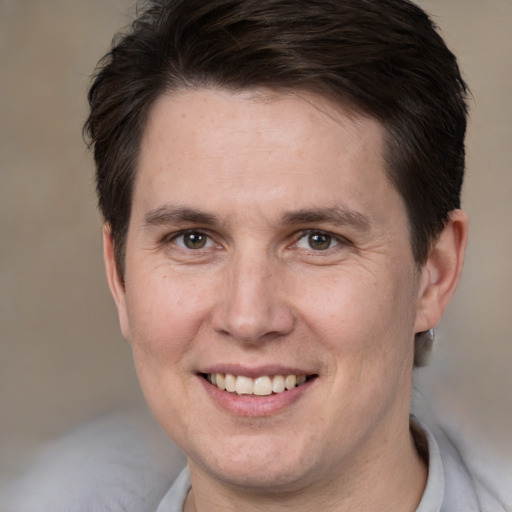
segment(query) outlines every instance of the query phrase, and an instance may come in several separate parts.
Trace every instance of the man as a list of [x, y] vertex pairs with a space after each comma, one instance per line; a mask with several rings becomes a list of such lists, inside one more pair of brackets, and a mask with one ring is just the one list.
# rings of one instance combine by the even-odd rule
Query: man
[[157, 512], [221, 510], [310, 510], [314, 505], [328, 511], [466, 511], [499, 505], [473, 483], [459, 459], [441, 451], [432, 433], [409, 417], [414, 362], [422, 365], [431, 343], [430, 331], [438, 323], [456, 287], [462, 266], [468, 221], [460, 208], [466, 122], [465, 87], [454, 58], [423, 11], [405, 0], [175, 0], [150, 2], [103, 62], [89, 93], [91, 112], [87, 125], [96, 160], [99, 201], [104, 218], [104, 249], [108, 280], [118, 309], [122, 332], [131, 344], [139, 379], [148, 403], [162, 427], [187, 455], [188, 465], [161, 502]]

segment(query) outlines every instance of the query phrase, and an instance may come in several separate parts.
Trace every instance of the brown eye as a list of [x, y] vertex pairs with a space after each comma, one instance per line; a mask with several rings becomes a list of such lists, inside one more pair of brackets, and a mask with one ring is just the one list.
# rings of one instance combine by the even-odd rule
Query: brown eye
[[212, 241], [206, 234], [199, 231], [189, 231], [178, 236], [174, 238], [174, 242], [179, 246], [187, 249], [194, 250], [202, 249], [208, 247], [212, 245]]
[[318, 250], [325, 250], [330, 248], [332, 241], [332, 236], [322, 233], [313, 233], [308, 236], [308, 243], [311, 249]]
[[332, 248], [340, 244], [336, 237], [325, 232], [319, 231], [311, 231], [303, 234], [296, 243], [296, 247], [303, 249], [317, 251], [324, 251]]

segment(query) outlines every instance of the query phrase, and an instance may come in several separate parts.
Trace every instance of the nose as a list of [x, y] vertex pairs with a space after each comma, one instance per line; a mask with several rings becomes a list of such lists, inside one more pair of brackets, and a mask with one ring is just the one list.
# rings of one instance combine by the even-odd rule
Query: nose
[[258, 344], [285, 336], [294, 330], [295, 317], [291, 306], [286, 297], [286, 291], [284, 269], [280, 269], [278, 265], [271, 263], [270, 258], [238, 255], [229, 265], [223, 276], [222, 289], [219, 294], [219, 299], [213, 315], [213, 328], [218, 332], [245, 344]]

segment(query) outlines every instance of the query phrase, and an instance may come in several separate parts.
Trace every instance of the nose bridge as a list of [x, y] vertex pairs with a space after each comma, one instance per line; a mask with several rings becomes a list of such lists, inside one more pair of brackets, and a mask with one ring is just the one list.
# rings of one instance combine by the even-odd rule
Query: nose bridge
[[253, 343], [286, 334], [293, 328], [293, 315], [284, 297], [283, 288], [284, 275], [278, 264], [264, 248], [254, 248], [236, 251], [226, 271], [225, 278], [223, 285], [222, 302], [220, 306], [215, 327], [220, 331], [228, 334], [242, 342]]

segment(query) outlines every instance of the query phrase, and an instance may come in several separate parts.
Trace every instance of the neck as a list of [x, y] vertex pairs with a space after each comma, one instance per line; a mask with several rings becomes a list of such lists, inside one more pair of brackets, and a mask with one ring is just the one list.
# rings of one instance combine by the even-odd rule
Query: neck
[[416, 510], [424, 490], [427, 476], [426, 465], [416, 450], [412, 436], [407, 429], [404, 436], [399, 436], [384, 445], [372, 446], [366, 457], [359, 455], [356, 461], [345, 463], [343, 467], [332, 473], [320, 477], [294, 489], [285, 489], [270, 493], [265, 490], [241, 488], [218, 480], [205, 473], [190, 460], [189, 465], [191, 473], [192, 489], [185, 503], [184, 512], [227, 512], [243, 510], [247, 512], [265, 511], [280, 512], [288, 511], [303, 512], [320, 509], [326, 512], [347, 512], [355, 510], [363, 512], [412, 512]]

